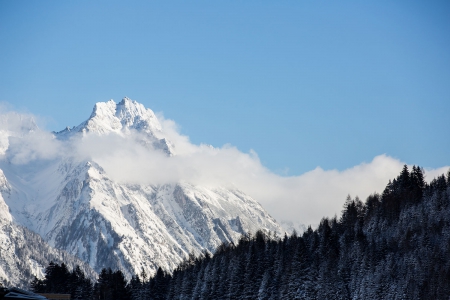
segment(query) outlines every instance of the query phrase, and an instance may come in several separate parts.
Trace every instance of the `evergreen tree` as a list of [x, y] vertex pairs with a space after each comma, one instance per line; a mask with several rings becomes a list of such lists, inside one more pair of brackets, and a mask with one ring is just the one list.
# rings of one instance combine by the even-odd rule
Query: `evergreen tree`
[[97, 282], [94, 287], [94, 292], [96, 299], [107, 300], [127, 300], [132, 298], [127, 288], [127, 283], [123, 274], [120, 270], [113, 272], [110, 267], [109, 269], [103, 269], [99, 275]]
[[129, 294], [131, 295], [131, 299], [134, 300], [142, 300], [146, 299], [143, 296], [143, 285], [139, 275], [133, 275], [131, 279], [127, 285], [127, 289]]
[[150, 298], [156, 300], [160, 300], [165, 299], [167, 288], [167, 280], [165, 272], [159, 267], [154, 277], [151, 279], [150, 284]]

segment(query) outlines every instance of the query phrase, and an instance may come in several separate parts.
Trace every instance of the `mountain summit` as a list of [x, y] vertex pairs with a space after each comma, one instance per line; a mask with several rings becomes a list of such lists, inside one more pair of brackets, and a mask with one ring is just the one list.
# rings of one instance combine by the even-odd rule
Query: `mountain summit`
[[115, 103], [113, 99], [106, 102], [100, 102], [96, 103], [89, 119], [79, 125], [72, 128], [67, 128], [54, 134], [61, 139], [71, 137], [78, 132], [84, 135], [89, 133], [104, 134], [114, 133], [119, 134], [128, 134], [133, 131], [137, 131], [145, 136], [143, 142], [162, 150], [169, 155], [174, 155], [173, 145], [166, 139], [162, 136], [162, 128], [160, 123], [152, 110], [146, 108], [138, 102], [125, 97], [120, 103]]
[[[136, 101], [125, 98], [117, 104], [112, 100], [96, 104], [90, 117], [79, 125], [56, 133], [44, 150], [56, 152], [54, 156], [36, 155], [30, 160], [24, 160], [20, 163], [4, 158], [0, 160], [0, 168], [5, 175], [0, 184], [0, 192], [15, 223], [37, 233], [53, 247], [66, 251], [84, 261], [97, 271], [105, 267], [122, 270], [128, 277], [143, 270], [152, 274], [159, 266], [168, 271], [176, 267], [189, 253], [212, 252], [222, 243], [236, 242], [242, 234], [260, 229], [281, 234], [282, 229], [257, 201], [240, 191], [226, 186], [207, 186], [187, 181], [142, 184], [115, 180], [94, 156], [78, 156], [73, 153], [85, 139], [94, 140], [112, 136], [116, 138], [110, 148], [126, 143], [137, 142], [147, 151], [164, 153], [167, 160], [174, 164], [176, 145], [172, 145], [165, 136], [160, 123], [154, 113]], [[125, 167], [126, 162], [119, 157], [114, 163], [121, 167]], [[19, 149], [20, 138], [13, 143]], [[58, 147], [57, 151], [51, 147]]]
[[[72, 128], [70, 131], [80, 132], [84, 133], [93, 132], [101, 134], [112, 132], [116, 132], [117, 133], [129, 130], [138, 130], [153, 135], [158, 132], [161, 132], [161, 125], [152, 110], [146, 108], [141, 104], [128, 98], [123, 98], [121, 102], [115, 103], [113, 99], [106, 102], [99, 102], [95, 104], [93, 111], [89, 119], [77, 126]], [[67, 130], [57, 133], [59, 134]]]

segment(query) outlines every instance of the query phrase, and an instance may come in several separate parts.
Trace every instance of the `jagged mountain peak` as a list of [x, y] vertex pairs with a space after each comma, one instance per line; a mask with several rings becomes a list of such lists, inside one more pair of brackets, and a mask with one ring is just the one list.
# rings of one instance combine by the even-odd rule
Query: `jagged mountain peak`
[[65, 139], [81, 133], [83, 136], [89, 133], [94, 133], [100, 135], [114, 133], [122, 135], [127, 135], [131, 132], [136, 132], [142, 134], [138, 139], [143, 145], [147, 145], [152, 148], [161, 150], [171, 157], [175, 153], [173, 144], [166, 138], [159, 121], [153, 111], [140, 103], [125, 96], [118, 104], [112, 99], [108, 101], [96, 103], [88, 120], [73, 128], [66, 127], [64, 130], [54, 133], [57, 138], [61, 139]]
[[95, 104], [93, 111], [89, 119], [81, 124], [79, 130], [75, 131], [104, 133], [125, 131], [133, 129], [144, 132], [148, 134], [155, 135], [161, 131], [161, 125], [152, 110], [144, 107], [141, 103], [126, 97], [121, 100], [121, 102], [117, 103], [112, 99], [106, 102], [99, 102]]
[[93, 110], [89, 118], [79, 125], [71, 128], [67, 127], [63, 130], [55, 133], [58, 137], [66, 136], [66, 135], [80, 132], [84, 134], [89, 133], [105, 134], [113, 132], [118, 133], [127, 132], [131, 130], [135, 130], [155, 137], [161, 135], [162, 127], [153, 111], [140, 103], [125, 96], [118, 104], [112, 99], [105, 102], [97, 102], [94, 106]]
[[116, 111], [115, 115], [121, 122], [122, 126], [135, 129], [142, 130], [147, 132], [151, 131], [153, 132], [157, 131], [157, 132], [161, 131], [161, 125], [152, 110], [145, 108], [142, 104], [130, 99], [126, 97], [121, 100], [121, 102], [116, 105]]

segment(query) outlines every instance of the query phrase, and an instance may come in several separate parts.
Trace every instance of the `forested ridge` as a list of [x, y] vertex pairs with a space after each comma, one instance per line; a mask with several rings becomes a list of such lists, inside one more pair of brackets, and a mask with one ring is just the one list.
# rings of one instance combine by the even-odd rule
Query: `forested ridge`
[[48, 266], [45, 280], [33, 280], [32, 287], [37, 292], [71, 292], [73, 299], [318, 299], [450, 299], [450, 172], [435, 179], [429, 184], [425, 183], [423, 169], [414, 166], [411, 171], [405, 165], [399, 176], [388, 183], [382, 194], [372, 194], [364, 203], [357, 198], [348, 197], [340, 217], [322, 219], [317, 229], [308, 228], [300, 237], [295, 233], [290, 236], [276, 237], [260, 231], [253, 235], [249, 234], [242, 237], [237, 245], [221, 245], [212, 256], [206, 253], [200, 257], [190, 256], [169, 275], [160, 269], [150, 280], [144, 272], [133, 276], [130, 282], [126, 282], [121, 272], [104, 269], [94, 285], [78, 270], [68, 271], [66, 267], [55, 264]]

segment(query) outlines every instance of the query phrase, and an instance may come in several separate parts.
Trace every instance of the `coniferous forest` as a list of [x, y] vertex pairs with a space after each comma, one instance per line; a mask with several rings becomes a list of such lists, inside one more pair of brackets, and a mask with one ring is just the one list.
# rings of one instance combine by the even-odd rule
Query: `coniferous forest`
[[143, 272], [127, 282], [121, 271], [102, 270], [97, 281], [91, 284], [79, 268], [69, 271], [65, 265], [52, 264], [47, 267], [45, 280], [35, 279], [31, 284], [34, 291], [68, 293], [72, 294], [72, 299], [377, 299], [450, 299], [450, 172], [435, 179], [429, 185], [425, 182], [422, 168], [414, 167], [410, 171], [405, 165], [400, 175], [388, 184], [382, 194], [373, 194], [364, 202], [348, 196], [340, 218], [323, 218], [315, 231], [310, 227], [299, 237], [295, 232], [291, 236], [277, 237], [260, 231], [253, 235], [249, 234], [241, 238], [237, 245], [230, 244], [220, 246], [212, 256], [206, 253], [199, 257], [191, 255], [170, 274], [159, 269], [151, 279]]

